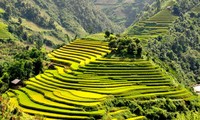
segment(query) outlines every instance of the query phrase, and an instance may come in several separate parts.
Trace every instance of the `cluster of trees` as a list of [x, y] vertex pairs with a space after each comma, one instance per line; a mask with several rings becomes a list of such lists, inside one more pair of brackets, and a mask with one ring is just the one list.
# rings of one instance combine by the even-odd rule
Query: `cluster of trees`
[[29, 47], [25, 47], [27, 48], [24, 48], [24, 51], [15, 55], [13, 61], [8, 62], [4, 62], [0, 64], [0, 78], [2, 90], [0, 91], [3, 92], [8, 87], [11, 81], [17, 78], [22, 80], [22, 81], [39, 74], [39, 73], [43, 72], [44, 64], [44, 60], [46, 60], [45, 53], [40, 50], [33, 48], [29, 50]]
[[200, 33], [199, 29], [200, 25], [199, 26], [200, 19], [200, 15], [194, 12], [190, 12], [177, 19], [175, 22], [173, 26], [170, 30], [170, 36], [159, 36], [155, 41], [151, 42], [149, 42], [149, 46], [148, 47], [151, 52], [152, 56], [156, 56], [170, 66], [171, 66], [172, 69], [176, 71], [178, 77], [179, 82], [189, 85], [198, 82], [200, 82], [200, 76], [199, 78], [200, 72], [200, 42]]
[[142, 45], [140, 44], [140, 40], [138, 39], [133, 39], [126, 37], [121, 37], [117, 35], [117, 37], [113, 36], [114, 35], [110, 36], [110, 33], [106, 31], [105, 33], [105, 37], [109, 40], [109, 47], [112, 51], [112, 53], [118, 56], [123, 57], [140, 58], [142, 57]]
[[178, 16], [182, 16], [185, 12], [189, 11], [189, 10], [200, 2], [199, 0], [177, 0], [177, 3], [173, 5], [172, 9], [172, 13]]
[[[115, 99], [106, 101], [105, 104], [106, 105], [108, 110], [113, 108], [114, 107], [118, 107], [116, 108], [123, 107], [127, 107], [129, 108], [131, 113], [140, 116], [145, 116], [150, 120], [167, 120], [176, 119], [177, 117], [180, 113], [187, 114], [187, 113], [192, 111], [196, 111], [200, 110], [200, 106], [198, 103], [200, 102], [197, 98], [193, 100], [174, 100], [167, 98], [168, 99], [163, 98], [156, 100], [143, 101], [137, 100], [130, 100], [122, 98], [117, 98]], [[128, 118], [124, 118], [122, 119], [126, 119]], [[127, 116], [122, 116], [125, 117]]]

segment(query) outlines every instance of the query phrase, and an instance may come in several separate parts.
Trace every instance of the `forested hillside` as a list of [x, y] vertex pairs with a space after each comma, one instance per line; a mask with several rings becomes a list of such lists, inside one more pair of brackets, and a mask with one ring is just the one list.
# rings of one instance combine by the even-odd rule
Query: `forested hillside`
[[172, 14], [173, 14], [179, 18], [174, 21], [174, 23], [170, 25], [169, 31], [169, 35], [161, 35], [161, 34], [154, 40], [150, 42], [149, 43], [148, 50], [152, 52], [152, 55], [157, 57], [161, 60], [163, 64], [169, 65], [172, 69], [173, 73], [175, 74], [178, 79], [179, 82], [184, 84], [187, 86], [189, 86], [200, 82], [199, 76], [200, 74], [200, 56], [200, 37], [199, 39], [200, 34], [199, 30], [200, 26], [200, 12], [195, 10], [199, 9], [199, 2], [198, 0], [186, 1], [188, 0], [184, 1], [180, 0], [182, 1], [177, 1], [174, 5], [172, 10]]
[[[9, 32], [14, 34], [18, 38], [16, 39], [21, 39], [25, 40], [29, 37], [39, 38], [40, 40], [44, 40], [44, 43], [51, 47], [55, 44], [59, 44], [64, 42], [68, 42], [76, 36], [83, 36], [89, 33], [93, 33], [100, 32], [106, 30], [116, 31], [120, 31], [119, 27], [110, 21], [104, 13], [96, 9], [92, 3], [88, 0], [84, 1], [76, 1], [70, 0], [62, 1], [58, 1], [50, 0], [52, 1], [34, 0], [20, 0], [16, 1], [10, 0], [1, 0], [0, 3], [2, 24], [7, 24]], [[20, 27], [20, 30], [17, 34], [17, 31]], [[28, 41], [33, 43], [32, 39]], [[13, 38], [9, 36], [8, 38]]]
[[99, 10], [95, 8], [94, 4], [88, 0], [83, 0], [85, 1], [79, 0], [80, 1], [68, 0], [60, 1], [52, 0], [48, 1], [44, 0], [15, 0], [17, 1], [9, 0], [0, 0], [0, 25], [1, 23], [0, 32], [0, 38], [2, 43], [1, 46], [2, 50], [0, 55], [1, 59], [16, 53], [15, 48], [11, 49], [5, 47], [10, 45], [15, 46], [19, 49], [28, 46], [35, 46], [40, 49], [43, 45], [47, 46], [46, 48], [48, 51], [59, 46], [64, 43], [68, 43], [72, 40], [78, 37], [88, 35], [86, 34], [100, 32], [107, 30], [111, 31], [116, 32], [121, 30], [119, 26], [110, 21], [104, 13]]
[[[200, 32], [199, 34], [200, 22], [200, 14], [198, 10], [199, 8], [199, 0], [190, 0], [192, 1], [182, 0], [172, 1], [161, 1], [161, 3], [156, 2], [151, 5], [148, 9], [141, 14], [140, 19], [136, 24], [132, 24], [124, 33], [128, 35], [134, 37], [138, 37], [143, 40], [147, 42], [147, 54], [156, 60], [160, 59], [159, 60], [161, 64], [178, 78], [177, 80], [187, 86], [190, 86], [199, 83], [200, 59], [199, 60], [200, 52], [199, 46], [200, 44], [199, 40]], [[169, 65], [171, 67], [165, 67]]]
[[150, 51], [160, 59], [166, 64], [170, 65], [173, 70], [177, 72], [176, 74], [177, 74], [179, 82], [184, 83], [188, 85], [193, 85], [191, 84], [199, 83], [200, 81], [199, 74], [200, 76], [200, 40], [199, 36], [200, 34], [199, 30], [200, 24], [199, 26], [200, 15], [192, 11], [188, 13], [187, 13], [177, 20], [171, 28], [170, 32], [170, 36], [163, 36], [160, 40], [156, 40], [152, 43], [150, 43], [148, 47], [149, 47]]

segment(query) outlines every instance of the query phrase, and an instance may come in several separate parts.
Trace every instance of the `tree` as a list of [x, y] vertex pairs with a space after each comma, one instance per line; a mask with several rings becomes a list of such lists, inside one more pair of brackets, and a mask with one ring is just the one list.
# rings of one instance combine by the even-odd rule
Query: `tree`
[[161, 41], [162, 40], [162, 36], [160, 34], [157, 38], [158, 41]]
[[16, 30], [15, 26], [14, 25], [10, 25], [8, 26], [8, 30], [10, 33], [14, 33]]
[[105, 36], [103, 37], [108, 38], [109, 38], [111, 33], [109, 31], [105, 31]]
[[53, 18], [50, 18], [49, 23], [50, 27], [55, 28], [55, 23], [54, 25], [55, 22]]
[[158, 13], [161, 9], [161, 1], [160, 0], [156, 0], [157, 10]]
[[138, 46], [137, 51], [137, 55], [135, 55], [139, 58], [143, 57], [142, 56], [142, 47], [140, 46]]
[[19, 61], [15, 60], [17, 61], [12, 62], [9, 68], [8, 67], [8, 72], [10, 76], [8, 77], [10, 77], [10, 81], [16, 79], [16, 78], [23, 79], [25, 78], [24, 70], [25, 72], [24, 67], [24, 61], [20, 60]]
[[21, 25], [23, 21], [22, 18], [18, 18], [19, 25], [20, 23]]
[[109, 43], [109, 47], [113, 50], [117, 48], [117, 41], [115, 40], [111, 40]]
[[180, 16], [181, 12], [180, 13], [180, 9], [178, 5], [174, 5], [172, 9], [173, 11], [171, 12], [175, 15]]
[[5, 18], [7, 20], [9, 20], [12, 14], [12, 10], [10, 5], [7, 5], [5, 9], [4, 19]]
[[130, 45], [129, 43], [127, 50], [128, 54], [132, 55], [133, 57], [135, 54], [136, 48], [136, 44], [132, 43]]
[[41, 58], [40, 57], [36, 59], [33, 65], [34, 65], [34, 67], [33, 71], [35, 75], [40, 74], [38, 73], [43, 72], [43, 63]]
[[34, 69], [33, 62], [30, 60], [26, 60], [24, 65], [25, 71], [25, 76], [26, 78], [30, 78], [33, 74], [33, 67]]
[[9, 84], [10, 80], [9, 82], [10, 76], [8, 72], [4, 72], [2, 77], [1, 78], [2, 81]]
[[137, 38], [136, 37], [135, 41], [137, 45], [140, 43], [140, 40]]

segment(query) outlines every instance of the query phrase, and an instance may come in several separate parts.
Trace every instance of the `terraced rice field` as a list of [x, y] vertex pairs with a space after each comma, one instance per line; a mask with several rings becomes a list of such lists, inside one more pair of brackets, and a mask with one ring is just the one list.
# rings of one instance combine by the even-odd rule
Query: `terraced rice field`
[[146, 20], [142, 21], [141, 21], [134, 26], [131, 26], [127, 34], [130, 36], [132, 36], [142, 38], [157, 37], [159, 35], [164, 34], [168, 34], [169, 29], [170, 25], [174, 22], [177, 17], [172, 14], [170, 9], [167, 9], [168, 6], [172, 6], [174, 4], [173, 2], [169, 2], [168, 5], [159, 12], [153, 16]]
[[[18, 90], [11, 90], [6, 94], [10, 95], [12, 100], [16, 101], [16, 105], [23, 111], [32, 115], [36, 114], [41, 115], [49, 119], [67, 119], [71, 120], [75, 119], [80, 120], [84, 120], [101, 119], [102, 116], [109, 113], [111, 116], [126, 111], [126, 109], [120, 109], [114, 112], [106, 111], [104, 104], [103, 106], [104, 101], [117, 97], [127, 98], [131, 100], [136, 99], [145, 100], [166, 97], [174, 99], [187, 99], [192, 95], [189, 91], [183, 88], [179, 87], [177, 83], [162, 69], [151, 61], [143, 59], [117, 59], [119, 58], [111, 59], [102, 57], [110, 52], [106, 42], [94, 41], [78, 40], [68, 45], [64, 46], [57, 50], [56, 50], [49, 54], [50, 59], [54, 62], [69, 66], [67, 68], [56, 66], [56, 70], [46, 70], [44, 74], [41, 74], [33, 78], [26, 82], [27, 86]], [[146, 117], [133, 115], [133, 117], [127, 120], [136, 120], [143, 119]]]

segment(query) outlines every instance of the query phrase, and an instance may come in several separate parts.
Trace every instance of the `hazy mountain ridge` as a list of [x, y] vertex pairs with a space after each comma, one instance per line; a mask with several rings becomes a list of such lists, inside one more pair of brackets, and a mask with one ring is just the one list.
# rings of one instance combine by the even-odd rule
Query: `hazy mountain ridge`
[[126, 28], [130, 26], [136, 19], [137, 21], [137, 17], [146, 7], [146, 5], [151, 4], [155, 0], [93, 0], [94, 4], [105, 13], [108, 17], [110, 19], [114, 22], [118, 24], [123, 28]]

